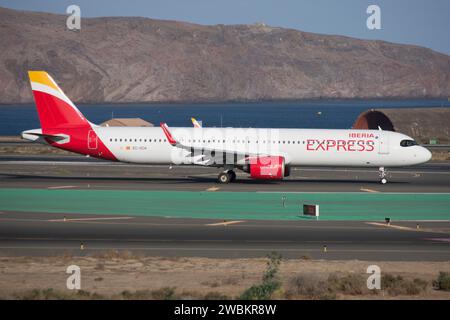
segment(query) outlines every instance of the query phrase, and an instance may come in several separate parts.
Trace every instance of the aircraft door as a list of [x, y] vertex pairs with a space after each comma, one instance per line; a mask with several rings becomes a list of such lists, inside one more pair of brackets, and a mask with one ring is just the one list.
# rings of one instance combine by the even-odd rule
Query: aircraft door
[[380, 130], [379, 136], [379, 140], [378, 138], [379, 144], [379, 149], [378, 153], [381, 154], [389, 154], [389, 132], [381, 131]]
[[97, 140], [97, 136], [96, 134], [93, 130], [89, 130], [88, 135], [87, 144], [88, 142], [88, 149], [93, 150], [97, 149], [98, 142]]

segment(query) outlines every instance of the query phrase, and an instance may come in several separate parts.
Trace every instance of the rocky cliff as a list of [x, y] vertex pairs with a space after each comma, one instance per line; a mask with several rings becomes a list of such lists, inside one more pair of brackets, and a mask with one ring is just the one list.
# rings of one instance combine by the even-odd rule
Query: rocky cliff
[[448, 97], [450, 92], [450, 57], [422, 47], [356, 39], [347, 37], [323, 35], [261, 25], [224, 25], [204, 26], [180, 22], [155, 20], [144, 18], [119, 17], [82, 19], [80, 32], [66, 30], [66, 16], [13, 10], [0, 8], [0, 103], [31, 102], [32, 98], [27, 77], [27, 70], [47, 70], [70, 97], [77, 102], [129, 102], [262, 100], [320, 98], [435, 97]]

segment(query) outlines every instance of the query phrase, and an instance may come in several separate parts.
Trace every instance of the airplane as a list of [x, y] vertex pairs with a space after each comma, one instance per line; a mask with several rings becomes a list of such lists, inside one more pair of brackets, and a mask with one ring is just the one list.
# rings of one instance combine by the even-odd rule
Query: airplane
[[31, 86], [40, 122], [42, 128], [23, 131], [21, 137], [31, 141], [48, 144], [54, 147], [89, 156], [114, 161], [143, 164], [167, 164], [171, 166], [181, 164], [220, 167], [218, 178], [219, 183], [228, 183], [236, 180], [236, 169], [249, 173], [252, 179], [271, 180], [281, 180], [290, 175], [291, 167], [314, 166], [355, 167], [375, 167], [379, 169], [380, 183], [387, 183], [386, 167], [394, 167], [414, 165], [424, 163], [431, 159], [431, 153], [425, 148], [419, 145], [410, 137], [401, 133], [381, 130], [329, 129], [216, 128], [188, 127], [169, 128], [166, 123], [161, 123], [159, 127], [105, 127], [96, 125], [87, 120], [51, 77], [48, 73], [41, 71], [29, 71]]

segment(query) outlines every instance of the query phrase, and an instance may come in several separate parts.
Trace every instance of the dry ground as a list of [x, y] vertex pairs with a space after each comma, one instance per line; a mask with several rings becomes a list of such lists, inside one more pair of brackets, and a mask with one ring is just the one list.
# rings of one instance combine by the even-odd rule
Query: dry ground
[[[266, 267], [267, 259], [218, 259], [196, 258], [166, 258], [137, 256], [127, 252], [109, 252], [98, 256], [86, 257], [73, 257], [69, 255], [58, 257], [0, 257], [0, 298], [23, 298], [33, 289], [45, 289], [50, 288], [67, 293], [66, 282], [68, 276], [65, 272], [68, 265], [75, 264], [81, 268], [81, 290], [99, 294], [103, 297], [123, 298], [123, 291], [127, 290], [131, 292], [142, 290], [149, 292], [157, 291], [169, 287], [173, 288], [178, 298], [201, 298], [209, 295], [236, 298], [246, 289], [252, 285], [259, 282]], [[376, 294], [364, 292], [359, 294], [347, 289], [336, 293], [336, 299], [412, 299], [450, 299], [450, 292], [433, 289], [432, 281], [437, 278], [439, 271], [450, 271], [450, 262], [375, 262], [353, 261], [313, 261], [306, 258], [301, 260], [282, 260], [280, 274], [283, 285], [281, 290], [273, 297], [285, 299], [321, 298], [321, 296], [303, 296], [296, 294], [289, 294], [296, 279], [326, 279], [331, 274], [342, 276], [356, 275], [367, 280], [366, 268], [372, 264], [379, 265], [383, 274], [400, 275], [405, 279], [411, 280], [418, 277], [427, 283], [426, 289], [417, 294], [389, 294], [383, 290]], [[143, 298], [156, 298], [151, 293]], [[320, 286], [318, 281], [314, 286]]]

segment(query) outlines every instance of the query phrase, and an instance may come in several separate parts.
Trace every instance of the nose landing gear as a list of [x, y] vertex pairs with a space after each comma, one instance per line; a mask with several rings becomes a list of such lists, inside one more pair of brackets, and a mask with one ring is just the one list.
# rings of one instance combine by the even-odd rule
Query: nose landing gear
[[386, 184], [387, 182], [387, 177], [386, 179], [387, 173], [384, 167], [380, 167], [379, 170], [380, 183], [382, 184]]

